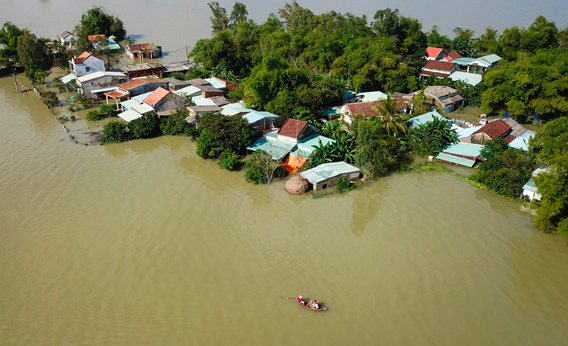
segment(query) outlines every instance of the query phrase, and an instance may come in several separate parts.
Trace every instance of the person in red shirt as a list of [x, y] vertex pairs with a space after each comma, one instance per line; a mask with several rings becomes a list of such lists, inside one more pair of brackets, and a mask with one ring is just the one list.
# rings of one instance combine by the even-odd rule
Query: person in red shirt
[[303, 299], [303, 297], [301, 295], [297, 298], [298, 302], [299, 303], [301, 304]]

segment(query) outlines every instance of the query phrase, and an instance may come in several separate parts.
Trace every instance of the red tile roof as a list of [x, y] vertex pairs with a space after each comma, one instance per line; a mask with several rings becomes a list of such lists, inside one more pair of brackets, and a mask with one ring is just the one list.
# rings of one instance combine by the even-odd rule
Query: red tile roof
[[75, 64], [79, 64], [83, 62], [85, 60], [92, 55], [90, 52], [85, 51], [78, 57], [73, 59], [73, 60]]
[[463, 56], [459, 53], [457, 51], [453, 50], [454, 51], [449, 52], [447, 56], [443, 58], [447, 61], [451, 61], [455, 59], [463, 58]]
[[144, 43], [140, 44], [132, 44], [127, 46], [129, 50], [133, 52], [136, 51], [140, 51], [144, 49], [156, 49], [156, 48], [153, 44], [147, 43]]
[[166, 83], [166, 81], [160, 79], [152, 78], [139, 78], [141, 79], [136, 79], [126, 82], [117, 86], [123, 90], [130, 90], [145, 84], [152, 83]]
[[280, 129], [277, 133], [279, 135], [295, 138], [298, 138], [301, 133], [303, 130], [308, 124], [306, 121], [297, 120], [295, 119], [289, 118], [286, 122]]
[[435, 59], [438, 57], [443, 50], [443, 48], [429, 47], [427, 49], [427, 53], [428, 57]]
[[421, 74], [421, 76], [429, 77], [432, 74], [439, 78], [444, 78], [449, 77], [450, 73], [443, 73], [427, 71], [422, 71]]
[[362, 102], [345, 104], [350, 114], [354, 116], [357, 115], [362, 115], [362, 116], [367, 118], [372, 116], [375, 115], [375, 116], [379, 115], [377, 111], [373, 110], [374, 105], [381, 105], [383, 101], [373, 101], [369, 102]]
[[517, 138], [517, 137], [511, 134], [510, 134], [508, 135], [504, 138], [504, 139], [507, 144], [510, 144], [513, 140]]
[[159, 87], [151, 93], [148, 97], [143, 100], [143, 102], [153, 107], [154, 106], [170, 93], [170, 91], [165, 89], [161, 87]]
[[124, 91], [119, 89], [120, 90], [115, 90], [108, 92], [107, 92], [103, 94], [113, 99], [119, 99], [128, 96], [128, 93]]
[[96, 35], [88, 35], [88, 40], [91, 41], [95, 41], [99, 38], [103, 38], [106, 39], [106, 36], [103, 34], [100, 34]]
[[442, 71], [452, 71], [452, 70], [456, 64], [454, 63], [443, 61], [429, 60], [425, 66], [424, 66], [423, 71], [423, 73], [425, 69], [439, 70]]
[[484, 133], [488, 135], [491, 139], [495, 139], [501, 137], [503, 137], [513, 129], [503, 121], [499, 119], [500, 120], [493, 121], [488, 123], [484, 126], [475, 132], [474, 134], [480, 133]]

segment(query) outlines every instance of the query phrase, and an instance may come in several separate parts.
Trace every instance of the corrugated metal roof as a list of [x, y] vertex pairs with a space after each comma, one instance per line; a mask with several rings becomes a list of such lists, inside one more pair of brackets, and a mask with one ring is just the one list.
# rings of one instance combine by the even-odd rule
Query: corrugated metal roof
[[461, 131], [457, 132], [457, 137], [460, 138], [468, 137], [470, 136], [478, 130], [484, 126], [482, 125], [477, 126], [464, 128]]
[[148, 104], [142, 103], [143, 104], [139, 104], [132, 107], [131, 109], [136, 111], [141, 114], [145, 114], [154, 111], [154, 108]]
[[90, 73], [77, 78], [78, 81], [82, 83], [96, 79], [104, 77], [111, 77], [126, 78], [125, 74], [121, 72], [107, 71], [95, 71], [97, 72]]
[[263, 150], [269, 153], [272, 159], [276, 160], [280, 160], [287, 154], [291, 152], [296, 145], [293, 143], [275, 140], [269, 140], [263, 136], [246, 148], [252, 151]]
[[272, 113], [264, 111], [254, 111], [254, 110], [242, 116], [251, 124], [255, 123], [263, 119], [275, 119], [279, 116]]
[[534, 137], [534, 133], [530, 132], [531, 131], [526, 131], [524, 134], [516, 138], [509, 143], [510, 147], [526, 151], [530, 150], [529, 149], [529, 142], [530, 138]]
[[131, 109], [124, 112], [118, 114], [119, 117], [128, 122], [129, 122], [135, 119], [141, 118], [143, 115], [139, 113], [132, 109]]
[[413, 126], [418, 127], [426, 123], [434, 120], [434, 118], [445, 119], [442, 115], [435, 111], [432, 111], [412, 118], [404, 122]]
[[342, 161], [343, 162], [337, 162], [322, 164], [318, 166], [300, 173], [301, 176], [309, 181], [310, 183], [315, 184], [343, 174], [347, 174], [351, 173], [360, 172], [358, 168], [347, 163]]
[[476, 161], [474, 160], [469, 159], [443, 153], [440, 153], [436, 158], [440, 160], [452, 163], [457, 164], [468, 167], [472, 167], [474, 166]]
[[477, 85], [478, 84], [482, 81], [482, 75], [478, 74], [470, 73], [459, 71], [455, 71], [448, 77], [454, 81], [462, 81], [473, 86]]
[[523, 190], [526, 190], [534, 192], [538, 192], [538, 190], [534, 181], [531, 177], [528, 182], [523, 186]]
[[115, 86], [110, 86], [112, 87], [109, 87], [98, 89], [91, 90], [92, 95], [93, 94], [97, 93], [111, 91], [119, 89]]
[[143, 100], [147, 98], [152, 92], [148, 92], [132, 97], [131, 99], [136, 101], [139, 104], [143, 103]]
[[226, 88], [226, 84], [214, 78], [207, 78], [203, 80], [207, 81], [210, 84], [215, 88], [220, 89]]
[[363, 102], [367, 102], [385, 100], [387, 99], [387, 95], [384, 93], [380, 91], [372, 91], [368, 92], [364, 92], [356, 94]]
[[320, 140], [323, 146], [327, 145], [325, 144], [336, 142], [329, 138], [316, 134], [315, 134], [306, 138], [298, 143], [298, 149], [302, 154], [297, 156], [308, 157], [315, 150], [314, 146], [319, 146]]
[[479, 58], [482, 59], [483, 59], [491, 64], [495, 63], [496, 62], [501, 60], [502, 58], [499, 56], [495, 54], [490, 54]]
[[195, 86], [191, 85], [192, 86], [185, 87], [174, 92], [178, 95], [186, 94], [188, 96], [201, 95], [201, 89], [200, 89]]
[[72, 81], [73, 80], [77, 79], [77, 76], [73, 73], [71, 73], [65, 76], [60, 78], [60, 81], [65, 84], [66, 84]]
[[127, 110], [132, 108], [132, 107], [136, 106], [140, 104], [140, 102], [139, 102], [133, 98], [134, 99], [131, 99], [120, 102], [120, 104], [123, 108]]
[[453, 63], [464, 66], [470, 63], [475, 60], [474, 58], [464, 57], [462, 58], [460, 58], [452, 60], [452, 64]]
[[473, 157], [479, 157], [481, 154], [481, 150], [483, 147], [483, 145], [461, 142], [456, 143], [452, 144], [446, 148], [443, 152], [449, 154], [459, 155]]

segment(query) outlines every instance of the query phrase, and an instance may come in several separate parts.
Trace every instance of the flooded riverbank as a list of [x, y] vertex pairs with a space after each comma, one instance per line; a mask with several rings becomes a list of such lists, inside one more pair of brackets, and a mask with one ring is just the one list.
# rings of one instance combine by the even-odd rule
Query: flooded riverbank
[[[540, 233], [532, 226], [531, 217], [517, 205], [439, 171], [396, 175], [371, 182], [352, 192], [317, 199], [286, 194], [283, 180], [264, 187], [246, 183], [241, 172], [221, 171], [216, 163], [197, 158], [194, 143], [183, 137], [164, 137], [103, 146], [81, 146], [71, 143], [57, 120], [32, 93], [15, 93], [11, 79], [0, 79], [0, 172], [0, 264], [0, 339], [4, 345], [56, 345], [97, 344], [114, 345], [199, 344], [250, 345], [354, 344], [425, 345], [534, 344], [562, 345], [568, 342], [567, 313], [568, 270], [565, 265], [568, 258], [565, 240]], [[287, 297], [299, 294], [319, 298], [330, 310], [321, 314], [304, 310]]]

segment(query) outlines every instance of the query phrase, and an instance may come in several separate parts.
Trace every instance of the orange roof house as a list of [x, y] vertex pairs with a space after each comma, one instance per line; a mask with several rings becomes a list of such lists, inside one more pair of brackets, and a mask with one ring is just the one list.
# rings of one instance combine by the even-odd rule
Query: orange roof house
[[301, 140], [317, 132], [314, 125], [307, 123], [309, 122], [289, 118], [277, 133], [277, 138], [282, 141], [295, 143], [297, 144]]
[[428, 47], [426, 51], [427, 51], [427, 54], [426, 59], [431, 60], [439, 60], [443, 58], [443, 57], [447, 55], [443, 48], [432, 47]]
[[161, 87], [159, 87], [151, 93], [148, 97], [143, 100], [143, 102], [153, 107], [154, 107], [160, 102], [169, 94], [170, 94], [170, 91], [165, 89]]

